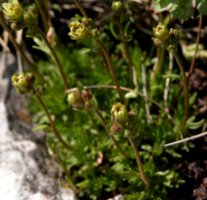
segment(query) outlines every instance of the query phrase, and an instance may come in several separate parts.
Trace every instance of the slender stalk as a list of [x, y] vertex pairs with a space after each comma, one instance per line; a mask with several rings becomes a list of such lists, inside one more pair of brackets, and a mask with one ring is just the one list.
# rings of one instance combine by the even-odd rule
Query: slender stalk
[[174, 50], [173, 55], [180, 69], [182, 78], [183, 79], [184, 95], [184, 117], [183, 121], [181, 125], [181, 129], [182, 131], [185, 127], [187, 120], [189, 117], [189, 95], [188, 80], [185, 74], [185, 71], [182, 61], [179, 56], [176, 50], [175, 52]]
[[[168, 95], [170, 87], [169, 88], [170, 84], [170, 78], [166, 78], [165, 82], [165, 86], [164, 91], [163, 98], [165, 105], [166, 107], [167, 105], [167, 103]], [[169, 67], [168, 68], [169, 72], [172, 72], [173, 66], [173, 57], [172, 53], [169, 52]]]
[[[19, 74], [22, 74], [23, 72], [23, 64], [21, 54], [19, 51], [16, 52], [17, 56], [17, 62]], [[16, 37], [16, 42], [19, 44], [21, 44], [22, 40], [22, 36], [23, 32], [22, 30], [18, 31], [17, 30]]]
[[182, 139], [178, 141], [172, 142], [164, 145], [164, 147], [168, 147], [179, 144], [186, 142], [192, 141], [193, 140], [198, 139], [207, 135], [207, 132], [204, 132], [193, 136]]
[[[133, 92], [139, 96], [144, 97], [142, 98], [146, 98], [153, 103], [158, 107], [161, 109], [162, 109], [162, 105], [161, 105], [156, 101], [151, 98], [152, 97], [146, 96], [142, 93], [130, 88], [120, 86], [120, 90], [127, 92]], [[85, 89], [113, 89], [117, 90], [117, 87], [114, 85], [90, 85], [88, 86], [84, 86]], [[69, 90], [65, 91], [67, 92], [71, 91]]]
[[131, 83], [131, 86], [134, 87], [133, 74], [133, 64], [130, 54], [129, 55], [129, 50], [127, 42], [126, 43], [126, 38], [123, 26], [122, 25], [119, 21], [118, 24], [118, 25], [121, 37], [121, 40], [123, 44], [126, 55], [127, 63], [128, 61], [129, 71], [129, 75]]
[[192, 60], [191, 63], [190, 69], [188, 75], [188, 79], [189, 79], [193, 71], [195, 64], [196, 56], [197, 52], [200, 39], [201, 35], [201, 31], [203, 18], [201, 15], [199, 18], [198, 29], [196, 41], [196, 45], [194, 55]]
[[44, 0], [43, 3], [43, 10], [46, 12], [44, 12], [46, 19], [46, 20], [48, 24], [48, 26], [51, 26], [52, 22], [51, 24], [51, 17], [49, 13], [50, 5], [50, 0]]
[[87, 14], [85, 10], [79, 0], [74, 0], [74, 2], [80, 11], [83, 16], [86, 17], [87, 17]]
[[56, 126], [46, 106], [40, 95], [36, 93], [34, 89], [33, 88], [33, 92], [39, 102], [45, 113], [48, 119], [51, 126], [51, 128], [53, 131], [56, 137], [63, 146], [70, 150], [73, 148], [67, 144], [63, 139], [61, 135], [56, 127]]
[[[120, 85], [120, 89], [123, 91], [128, 92], [133, 92], [137, 95], [147, 99], [148, 100], [154, 104], [161, 110], [166, 113], [166, 114], [168, 118], [171, 122], [175, 123], [172, 116], [170, 114], [164, 107], [163, 109], [163, 106], [152, 98], [148, 96], [147, 96], [140, 92], [136, 90], [121, 86]], [[116, 89], [117, 91], [117, 87], [114, 85], [92, 85], [88, 86], [84, 86], [85, 89], [103, 89], [101, 88], [106, 89]], [[67, 92], [71, 91], [69, 90], [65, 91]]]
[[151, 89], [154, 85], [154, 82], [158, 74], [159, 74], [163, 64], [164, 60], [165, 52], [165, 48], [161, 48], [163, 47], [159, 48], [158, 49], [157, 56], [158, 58], [158, 62], [154, 65], [153, 72], [152, 71], [150, 79], [150, 83]]
[[60, 62], [53, 48], [47, 39], [45, 35], [42, 31], [43, 30], [39, 29], [39, 33], [41, 34], [42, 38], [45, 42], [49, 49], [54, 60], [60, 74], [61, 78], [62, 78], [66, 89], [69, 89], [70, 87], [68, 80], [66, 77], [66, 76], [63, 70], [63, 67]]
[[35, 0], [35, 4], [39, 11], [40, 15], [42, 19], [44, 30], [46, 33], [48, 31], [49, 27], [49, 26], [45, 13], [39, 0]]
[[141, 67], [142, 69], [142, 76], [143, 88], [143, 92], [145, 104], [145, 108], [147, 121], [149, 123], [151, 121], [151, 117], [149, 105], [147, 95], [148, 97], [147, 90], [147, 86], [146, 73], [144, 64], [143, 63]]
[[0, 13], [0, 22], [1, 26], [5, 29], [4, 30], [8, 32], [9, 38], [16, 50], [17, 51], [19, 51], [21, 55], [22, 59], [24, 59], [30, 68], [32, 72], [42, 80], [44, 80], [42, 76], [39, 73], [35, 66], [26, 55], [24, 51], [23, 50], [23, 49], [16, 41], [12, 33], [10, 28], [7, 25], [4, 20], [4, 18], [1, 12]]
[[143, 181], [146, 187], [148, 188], [150, 187], [150, 183], [144, 172], [142, 163], [140, 155], [135, 143], [133, 138], [132, 137], [128, 137], [128, 139], [133, 149], [135, 156], [138, 169], [138, 170], [140, 174], [141, 178]]
[[[170, 81], [171, 81], [169, 77], [167, 79], [166, 77], [165, 84], [164, 93], [163, 95], [164, 105], [166, 113], [168, 113], [168, 118], [172, 120], [173, 120], [169, 114], [169, 109], [167, 104], [168, 96], [170, 88]], [[173, 57], [172, 53], [169, 52], [169, 66], [168, 68], [169, 72], [172, 72], [173, 66]]]
[[100, 119], [108, 135], [112, 140], [114, 144], [116, 147], [124, 157], [127, 157], [126, 153], [124, 152], [116, 140], [112, 134], [110, 134], [109, 130], [108, 130], [106, 122], [101, 112], [97, 109], [95, 111]]
[[110, 71], [112, 78], [112, 79], [115, 84], [117, 88], [118, 94], [119, 92], [119, 97], [122, 102], [124, 102], [124, 97], [119, 85], [117, 77], [114, 69], [112, 64], [111, 57], [110, 57], [108, 52], [106, 48], [101, 42], [100, 40], [96, 39], [96, 42], [97, 44], [100, 48], [103, 54], [102, 55], [104, 56], [104, 60], [105, 60], [108, 67]]

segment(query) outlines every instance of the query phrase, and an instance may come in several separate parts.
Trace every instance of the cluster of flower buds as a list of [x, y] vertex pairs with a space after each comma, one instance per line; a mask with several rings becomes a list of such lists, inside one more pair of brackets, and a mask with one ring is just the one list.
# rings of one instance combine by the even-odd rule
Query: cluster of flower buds
[[70, 33], [69, 31], [69, 36], [74, 40], [82, 40], [91, 37], [96, 37], [98, 33], [98, 30], [92, 27], [92, 19], [90, 18], [85, 17], [79, 18], [81, 17], [77, 16], [76, 17], [72, 19], [73, 20], [69, 23]]
[[17, 92], [22, 93], [20, 94], [24, 94], [30, 92], [32, 90], [35, 79], [35, 76], [31, 73], [27, 72], [29, 73], [14, 74], [12, 77], [12, 85], [16, 88]]
[[177, 43], [178, 42], [181, 35], [180, 31], [176, 29], [171, 28], [170, 30], [166, 27], [168, 26], [159, 23], [155, 28], [153, 28], [154, 37], [152, 38], [155, 45], [159, 47], [169, 48], [167, 49], [171, 50], [175, 50]]
[[115, 103], [112, 107], [111, 112], [111, 118], [112, 122], [111, 131], [114, 133], [118, 133], [122, 131], [128, 121], [128, 117], [129, 117], [127, 109], [125, 105], [118, 102], [119, 103]]
[[121, 103], [118, 102], [113, 105], [111, 111], [111, 117], [112, 123], [111, 130], [114, 134], [119, 133], [122, 131], [126, 130], [130, 130], [135, 129], [136, 123], [136, 113], [133, 111], [128, 111], [125, 105]]
[[25, 8], [20, 4], [18, 0], [8, 0], [8, 2], [6, 3], [2, 3], [2, 5], [3, 11], [8, 20], [9, 20], [11, 28], [15, 30], [19, 30], [24, 28], [25, 27], [30, 27], [28, 28], [35, 27], [36, 27], [38, 22], [38, 13], [35, 5], [33, 4]]
[[92, 110], [92, 109], [96, 108], [97, 102], [96, 104], [96, 99], [94, 97], [90, 92], [91, 91], [85, 90], [85, 89], [80, 92], [80, 90], [76, 88], [77, 89], [72, 89], [69, 93], [68, 95], [68, 99], [67, 99], [70, 105], [71, 105], [75, 108], [80, 109]]

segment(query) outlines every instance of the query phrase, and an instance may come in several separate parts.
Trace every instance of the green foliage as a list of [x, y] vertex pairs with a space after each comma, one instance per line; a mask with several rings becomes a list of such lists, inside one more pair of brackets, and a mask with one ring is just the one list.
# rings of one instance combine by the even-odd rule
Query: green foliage
[[[38, 59], [36, 64], [45, 81], [44, 83], [40, 81], [34, 86], [34, 90], [41, 96], [56, 127], [62, 137], [70, 146], [71, 150], [65, 149], [51, 129], [51, 121], [40, 108], [35, 98], [31, 97], [30, 111], [35, 115], [33, 119], [36, 125], [33, 131], [44, 131], [48, 133], [47, 138], [49, 152], [63, 167], [67, 184], [76, 191], [80, 199], [105, 199], [116, 194], [121, 194], [128, 200], [152, 200], [168, 199], [170, 191], [185, 183], [176, 171], [176, 167], [182, 159], [181, 149], [177, 147], [165, 148], [164, 144], [177, 140], [186, 135], [190, 129], [197, 130], [203, 125], [204, 120], [197, 119], [193, 112], [193, 105], [196, 99], [196, 92], [188, 100], [192, 114], [185, 120], [185, 112], [183, 104], [183, 97], [187, 97], [182, 92], [184, 74], [178, 61], [179, 68], [175, 62], [173, 68], [168, 67], [172, 62], [169, 57], [176, 51], [179, 44], [180, 32], [176, 29], [171, 29], [160, 23], [154, 30], [153, 40], [158, 46], [153, 46], [152, 37], [144, 34], [144, 40], [151, 41], [149, 47], [143, 44], [140, 32], [135, 28], [139, 16], [133, 15], [133, 10], [127, 2], [122, 3], [117, 0], [121, 9], [114, 8], [114, 13], [107, 20], [97, 28], [94, 20], [81, 16], [70, 24], [70, 35], [73, 39], [64, 44], [57, 43], [55, 47], [48, 45], [44, 37], [32, 37], [35, 51], [40, 51], [48, 56], [46, 60]], [[193, 15], [192, 0], [154, 0], [153, 4], [156, 11], [160, 12], [168, 10], [174, 19], [186, 20]], [[54, 61], [54, 54], [56, 54], [70, 83], [70, 91], [66, 91], [62, 78]], [[201, 0], [196, 5], [201, 15], [205, 14], [207, 1]], [[91, 104], [86, 106], [86, 101], [90, 100]], [[151, 187], [145, 181], [149, 180]], [[56, 35], [60, 39], [63, 35]], [[170, 53], [168, 59], [167, 49]], [[162, 96], [167, 92], [167, 97]]]
[[[172, 0], [174, 1], [168, 0], [153, 0], [153, 4], [157, 12], [168, 11], [171, 13], [173, 19], [187, 20], [188, 19], [194, 14], [193, 0]], [[205, 0], [198, 0], [200, 1], [196, 1], [196, 9], [199, 11], [200, 15], [204, 15], [207, 14], [207, 1]]]

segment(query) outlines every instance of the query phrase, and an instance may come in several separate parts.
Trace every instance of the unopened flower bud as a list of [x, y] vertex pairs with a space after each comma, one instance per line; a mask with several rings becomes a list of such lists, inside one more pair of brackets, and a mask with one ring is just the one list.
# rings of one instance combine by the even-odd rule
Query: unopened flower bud
[[85, 89], [83, 91], [82, 89], [81, 95], [84, 100], [89, 100], [93, 97], [92, 96], [89, 90]]
[[89, 90], [83, 89], [85, 90], [82, 90], [81, 94], [82, 98], [84, 101], [85, 105], [85, 109], [90, 110], [96, 108], [96, 103], [97, 105], [96, 100], [92, 95]]
[[34, 75], [30, 73], [24, 73], [20, 74], [14, 74], [12, 77], [12, 83], [15, 88], [16, 86], [16, 90], [20, 93], [23, 94], [28, 92], [32, 89], [35, 79]]
[[122, 10], [123, 6], [123, 3], [120, 1], [113, 1], [112, 6], [112, 10], [114, 11], [118, 11]]
[[167, 40], [169, 37], [169, 32], [168, 28], [164, 25], [163, 24], [159, 24], [153, 29], [154, 35], [155, 37], [160, 39], [163, 40]]
[[121, 132], [123, 129], [122, 125], [119, 123], [115, 121], [114, 121], [111, 127], [111, 131], [113, 134], [117, 134]]
[[124, 136], [127, 137], [127, 138], [132, 136], [132, 132], [128, 129], [126, 129], [124, 133]]
[[154, 29], [153, 27], [154, 37], [152, 38], [155, 45], [159, 47], [166, 47], [168, 45], [170, 36], [168, 28], [164, 25], [162, 24], [158, 24]]
[[128, 119], [128, 114], [126, 106], [120, 103], [115, 103], [117, 104], [114, 104], [111, 110], [112, 121], [113, 120], [114, 120], [121, 123], [126, 123]]
[[84, 107], [84, 100], [82, 99], [80, 91], [77, 89], [74, 90], [69, 92], [67, 100], [68, 100], [69, 104], [76, 108], [81, 109], [85, 108]]
[[19, 20], [23, 14], [24, 11], [22, 6], [21, 5], [18, 0], [9, 0], [8, 3], [3, 3], [2, 5], [4, 14], [5, 14], [8, 20]]
[[86, 38], [90, 36], [91, 36], [91, 20], [92, 19], [83, 17], [81, 20], [75, 19], [69, 24], [70, 30], [69, 35], [69, 37], [70, 35], [73, 40], [81, 40]]
[[97, 102], [96, 104], [96, 100], [93, 96], [90, 100], [86, 100], [85, 103], [85, 108], [86, 110], [90, 110], [96, 108]]

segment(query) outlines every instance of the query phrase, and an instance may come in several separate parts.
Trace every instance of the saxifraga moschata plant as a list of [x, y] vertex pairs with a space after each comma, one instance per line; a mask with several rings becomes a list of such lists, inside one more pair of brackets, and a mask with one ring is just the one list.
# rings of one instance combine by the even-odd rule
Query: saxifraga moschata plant
[[[19, 73], [15, 73], [12, 77], [12, 84], [20, 94], [28, 94], [33, 97], [31, 101], [37, 100], [31, 109], [38, 116], [41, 123], [48, 126], [54, 134], [48, 134], [48, 151], [60, 163], [64, 170], [64, 181], [59, 182], [65, 186], [72, 187], [80, 199], [105, 199], [120, 194], [127, 200], [152, 200], [168, 199], [171, 192], [185, 182], [175, 170], [181, 158], [182, 148], [169, 148], [165, 143], [182, 138], [188, 133], [190, 128], [197, 129], [203, 125], [203, 121], [195, 122], [195, 116], [191, 116], [192, 105], [196, 99], [190, 96], [188, 78], [183, 63], [178, 52], [179, 43], [182, 35], [180, 30], [173, 28], [168, 28], [171, 18], [167, 15], [162, 15], [146, 19], [148, 25], [158, 24], [151, 30], [146, 30], [138, 21], [143, 15], [137, 16], [132, 2], [117, 0], [110, 2], [110, 14], [100, 19], [87, 11], [82, 1], [74, 0], [73, 3], [79, 11], [76, 15], [72, 12], [67, 11], [71, 19], [64, 19], [58, 8], [62, 11], [67, 7], [49, 0], [43, 1], [28, 1], [8, 0], [1, 4], [0, 19], [0, 24], [8, 33], [11, 42], [32, 73], [25, 67]], [[34, 62], [25, 52], [22, 45], [16, 42], [13, 31], [24, 30], [26, 35], [35, 42], [37, 48], [48, 55], [48, 60], [40, 59]], [[63, 18], [54, 22], [61, 26], [56, 35], [54, 23], [49, 14], [51, 9], [57, 16], [61, 15]], [[169, 74], [166, 68], [168, 61], [171, 65], [174, 57], [178, 68]], [[149, 15], [150, 9], [142, 9], [150, 5], [146, 1], [140, 8]], [[147, 46], [142, 44], [143, 32], [145, 40], [151, 45]], [[61, 36], [69, 44], [61, 44]], [[38, 115], [40, 106], [45, 114]], [[191, 148], [187, 143], [184, 147], [185, 151]], [[168, 96], [163, 99], [162, 95], [167, 91]], [[174, 77], [176, 81], [169, 83]], [[63, 33], [67, 28], [68, 34]], [[108, 1], [105, 6], [109, 8]], [[167, 51], [171, 60], [166, 55]], [[155, 69], [151, 69], [154, 63]]]

